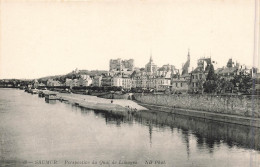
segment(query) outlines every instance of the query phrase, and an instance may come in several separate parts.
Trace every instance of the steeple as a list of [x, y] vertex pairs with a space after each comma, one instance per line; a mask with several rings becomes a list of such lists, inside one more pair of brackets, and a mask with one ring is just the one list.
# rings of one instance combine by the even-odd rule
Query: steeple
[[188, 49], [187, 61], [188, 60], [190, 60], [190, 49]]
[[153, 62], [152, 55], [152, 49], [150, 52], [150, 63]]
[[182, 75], [187, 74], [190, 72], [190, 49], [188, 49], [187, 62], [186, 60], [185, 64], [182, 65]]
[[152, 56], [150, 56], [150, 62], [153, 62]]

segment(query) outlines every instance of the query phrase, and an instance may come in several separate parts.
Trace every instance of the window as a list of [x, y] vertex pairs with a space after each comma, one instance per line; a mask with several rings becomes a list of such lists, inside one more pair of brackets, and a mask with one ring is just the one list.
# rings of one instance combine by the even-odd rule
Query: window
[[181, 82], [181, 86], [182, 88], [182, 84]]

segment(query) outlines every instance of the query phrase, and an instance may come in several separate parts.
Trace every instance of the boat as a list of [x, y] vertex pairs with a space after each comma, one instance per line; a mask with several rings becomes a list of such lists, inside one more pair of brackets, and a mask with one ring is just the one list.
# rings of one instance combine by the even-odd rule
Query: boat
[[32, 93], [31, 91], [32, 94], [36, 94], [40, 91], [37, 89], [32, 89]]
[[39, 91], [38, 96], [39, 97], [45, 97], [45, 93], [44, 95], [43, 91]]
[[45, 94], [45, 100], [57, 100], [58, 99], [56, 94], [52, 93], [50, 94]]
[[29, 87], [27, 92], [32, 94], [32, 89], [30, 88]]

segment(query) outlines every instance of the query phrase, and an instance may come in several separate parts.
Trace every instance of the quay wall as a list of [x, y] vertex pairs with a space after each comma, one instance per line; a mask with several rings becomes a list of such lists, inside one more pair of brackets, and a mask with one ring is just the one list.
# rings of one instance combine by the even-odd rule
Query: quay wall
[[259, 98], [250, 96], [251, 97], [245, 96], [227, 96], [205, 95], [193, 95], [185, 94], [177, 95], [155, 94], [134, 94], [134, 99], [138, 102], [153, 105], [170, 107], [171, 108], [177, 108], [209, 112], [210, 113], [217, 113], [231, 115], [236, 115], [240, 116], [249, 117], [260, 118], [259, 103]]
[[112, 99], [112, 97], [115, 99], [124, 99], [131, 100], [131, 96], [130, 98], [129, 94], [113, 94], [109, 93], [107, 94], [97, 96], [99, 97], [108, 99]]

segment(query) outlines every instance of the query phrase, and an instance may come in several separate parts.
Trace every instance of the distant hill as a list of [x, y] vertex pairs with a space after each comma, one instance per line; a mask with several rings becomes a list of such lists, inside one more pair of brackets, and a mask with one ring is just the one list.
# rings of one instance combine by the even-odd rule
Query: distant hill
[[54, 76], [49, 76], [38, 78], [38, 80], [45, 80], [58, 78], [62, 76], [65, 76], [63, 75], [56, 75]]
[[45, 82], [49, 79], [59, 80], [60, 82], [64, 83], [67, 77], [68, 78], [72, 79], [79, 78], [80, 75], [88, 75], [92, 76], [105, 74], [109, 71], [101, 70], [90, 70], [92, 71], [86, 70], [80, 70], [76, 73], [73, 71], [67, 74], [63, 75], [48, 76], [39, 78], [38, 79], [39, 82]]
[[80, 70], [76, 73], [73, 71], [65, 75], [65, 76], [69, 77], [73, 75], [88, 75], [92, 76], [105, 74], [109, 71], [103, 70], [90, 70], [92, 71], [86, 70]]
[[81, 70], [80, 69], [79, 74], [91, 75], [89, 76], [100, 75], [105, 74], [109, 71], [101, 70], [90, 70], [92, 71], [85, 70]]

